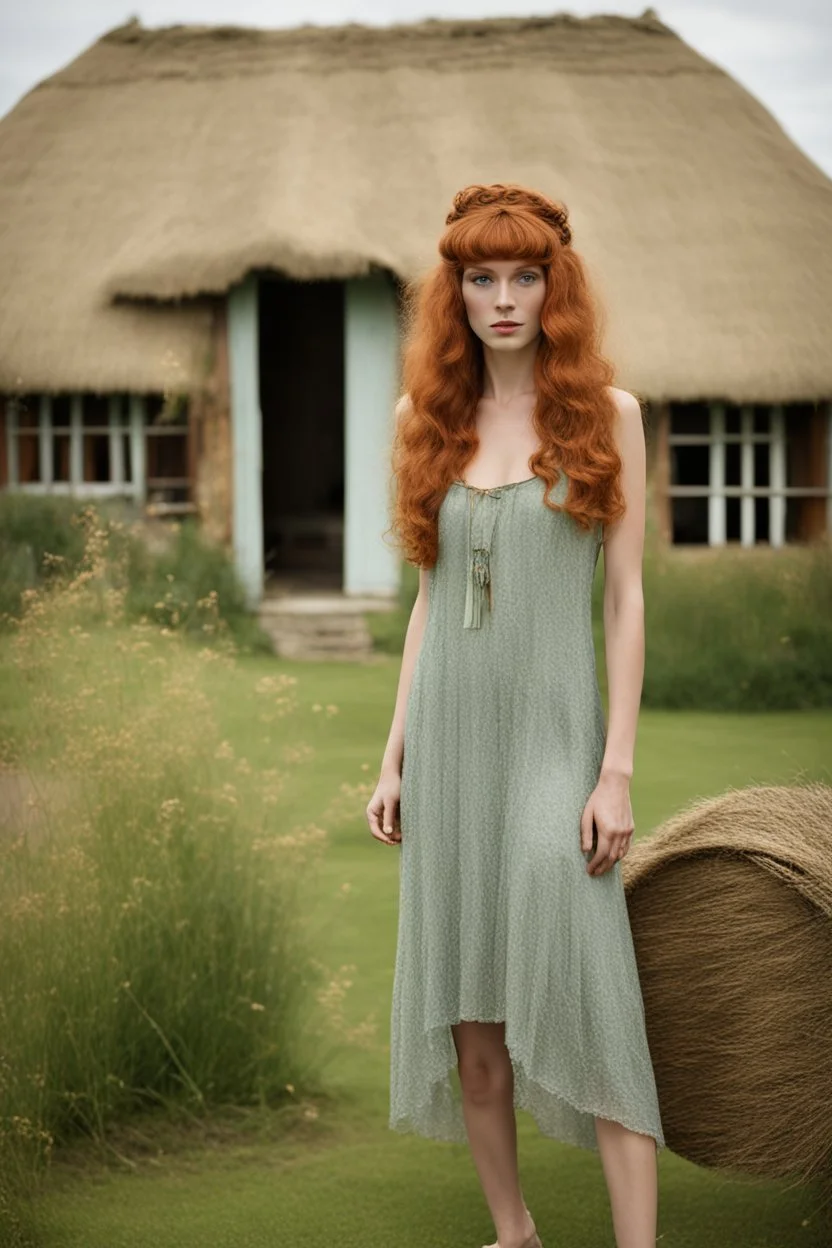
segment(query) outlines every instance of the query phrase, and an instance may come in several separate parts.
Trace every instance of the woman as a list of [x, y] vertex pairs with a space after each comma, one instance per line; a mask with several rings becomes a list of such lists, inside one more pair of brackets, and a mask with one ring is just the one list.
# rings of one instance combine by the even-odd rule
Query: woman
[[[391, 1129], [468, 1142], [497, 1234], [496, 1248], [541, 1248], [518, 1178], [515, 1108], [526, 1108], [546, 1135], [599, 1151], [619, 1248], [653, 1248], [656, 1239], [657, 1151], [664, 1142], [619, 862], [630, 846], [634, 827], [629, 792], [644, 661], [642, 566], [645, 501], [645, 451], [639, 402], [611, 384], [614, 369], [599, 351], [596, 310], [562, 205], [517, 185], [470, 186], [457, 194], [439, 245], [441, 263], [415, 288], [393, 452], [396, 493], [394, 528], [405, 557], [420, 568], [419, 589], [407, 630], [395, 709], [377, 787], [366, 809], [370, 831], [382, 844], [401, 845], [399, 922], [391, 1021]], [[604, 625], [609, 687], [609, 724], [605, 727], [596, 674], [591, 623], [591, 589], [600, 545], [604, 545]]]

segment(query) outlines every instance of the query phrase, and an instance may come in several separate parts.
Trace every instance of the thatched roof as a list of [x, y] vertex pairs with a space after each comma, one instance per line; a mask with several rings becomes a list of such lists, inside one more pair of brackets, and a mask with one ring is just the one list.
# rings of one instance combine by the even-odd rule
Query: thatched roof
[[198, 296], [223, 291], [254, 267], [304, 279], [363, 275], [378, 265], [406, 278], [430, 266], [453, 192], [470, 181], [524, 181], [566, 202], [577, 248], [586, 259], [608, 311], [607, 349], [620, 366], [619, 382], [650, 398], [720, 397], [764, 401], [832, 395], [832, 182], [792, 143], [766, 109], [719, 68], [696, 53], [648, 9], [643, 16], [548, 17], [426, 22], [381, 28], [354, 25], [269, 31], [181, 26], [151, 31], [134, 22], [107, 34], [74, 62], [35, 88], [0, 123], [0, 388], [144, 388], [198, 381], [206, 352], [208, 321]]

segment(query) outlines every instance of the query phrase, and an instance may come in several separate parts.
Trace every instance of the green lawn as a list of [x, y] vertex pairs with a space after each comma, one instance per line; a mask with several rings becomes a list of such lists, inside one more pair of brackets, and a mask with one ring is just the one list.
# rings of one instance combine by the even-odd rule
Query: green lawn
[[[213, 668], [210, 679], [227, 737], [253, 765], [272, 765], [274, 744], [266, 740], [250, 690], [258, 677], [280, 670], [296, 674], [301, 708], [286, 726], [315, 751], [297, 770], [286, 800], [292, 821], [313, 820], [330, 829], [331, 841], [319, 873], [317, 910], [309, 920], [322, 955], [334, 966], [355, 965], [344, 1011], [349, 1026], [374, 1018], [376, 1037], [364, 1045], [346, 1044], [333, 1054], [326, 1071], [331, 1096], [280, 1134], [268, 1113], [247, 1115], [237, 1129], [225, 1117], [209, 1130], [176, 1131], [148, 1120], [123, 1136], [124, 1162], [104, 1166], [81, 1154], [57, 1162], [37, 1211], [43, 1248], [470, 1248], [478, 1248], [492, 1237], [490, 1221], [466, 1147], [395, 1134], [386, 1128], [389, 1012], [396, 927], [399, 850], [373, 841], [360, 814], [333, 822], [323, 815], [342, 785], [374, 785], [394, 703], [398, 658], [368, 666], [301, 664], [264, 659], [243, 659], [236, 672]], [[832, 712], [743, 715], [642, 712], [632, 792], [637, 834], [642, 836], [692, 798], [747, 784], [829, 778]], [[660, 1159], [659, 1244], [666, 1248], [818, 1248], [832, 1241], [814, 1192], [712, 1174], [664, 1151]], [[524, 1190], [547, 1248], [601, 1248], [614, 1243], [599, 1155], [542, 1138], [530, 1117], [518, 1115]], [[364, 808], [360, 788], [351, 797], [354, 812]]]

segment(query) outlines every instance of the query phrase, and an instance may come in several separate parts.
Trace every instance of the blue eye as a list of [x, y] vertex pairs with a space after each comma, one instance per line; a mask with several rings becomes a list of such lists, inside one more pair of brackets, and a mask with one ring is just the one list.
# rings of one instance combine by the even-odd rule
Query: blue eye
[[[472, 284], [480, 284], [481, 281], [490, 282], [491, 278], [486, 274], [481, 274], [471, 277]], [[533, 272], [526, 272], [518, 276], [522, 277], [527, 277], [531, 279], [531, 281], [522, 284], [532, 284], [538, 280], [538, 275]]]

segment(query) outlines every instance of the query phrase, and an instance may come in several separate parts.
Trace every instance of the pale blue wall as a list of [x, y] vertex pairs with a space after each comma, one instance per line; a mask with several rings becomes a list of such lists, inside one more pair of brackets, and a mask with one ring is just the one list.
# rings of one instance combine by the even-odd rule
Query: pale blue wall
[[264, 577], [262, 498], [262, 421], [259, 400], [258, 295], [257, 279], [250, 274], [242, 283], [230, 290], [228, 298], [228, 329], [232, 435], [233, 493], [232, 519], [234, 561], [252, 607], [262, 599]]
[[399, 558], [381, 535], [388, 526], [388, 482], [390, 475], [390, 445], [398, 387], [398, 331], [395, 292], [392, 282], [381, 273], [345, 282], [345, 462], [344, 593], [394, 595], [399, 581]]

